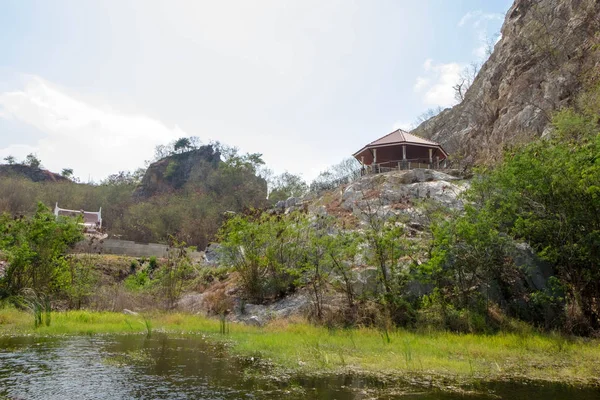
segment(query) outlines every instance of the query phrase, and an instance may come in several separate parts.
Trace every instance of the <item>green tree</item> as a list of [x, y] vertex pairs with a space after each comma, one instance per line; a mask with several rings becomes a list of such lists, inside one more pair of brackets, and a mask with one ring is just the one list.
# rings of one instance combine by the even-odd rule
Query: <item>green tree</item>
[[0, 282], [0, 287], [5, 295], [18, 295], [23, 289], [28, 288], [33, 290], [37, 293], [51, 294], [60, 291], [60, 285], [57, 279], [64, 270], [68, 268], [68, 263], [65, 257], [68, 248], [72, 246], [82, 238], [82, 229], [73, 218], [56, 218], [43, 204], [39, 203], [36, 213], [30, 218], [25, 217], [13, 218], [5, 214], [0, 219], [0, 247], [8, 257], [9, 266]]
[[16, 160], [14, 156], [10, 155], [6, 157], [5, 156], [4, 160], [7, 164], [12, 165], [14, 165], [16, 162]]
[[257, 301], [262, 301], [282, 295], [295, 287], [294, 283], [299, 275], [298, 265], [299, 265], [304, 234], [302, 221], [293, 222], [287, 218], [266, 214], [258, 213], [254, 215], [236, 215], [228, 219], [223, 226], [219, 234], [224, 262], [235, 268], [241, 279], [243, 289], [247, 298]]
[[69, 168], [63, 168], [61, 172], [62, 177], [71, 178], [73, 177], [73, 169]]
[[184, 137], [179, 139], [174, 143], [173, 148], [175, 153], [179, 153], [183, 152], [188, 151], [193, 147], [189, 138]]
[[588, 333], [592, 330], [600, 328], [600, 313], [596, 305], [600, 299], [600, 186], [600, 130], [599, 122], [600, 108], [600, 86], [596, 86], [580, 98], [575, 108], [565, 109], [555, 115], [553, 120], [554, 132], [552, 139], [536, 141], [527, 145], [507, 150], [502, 164], [474, 180], [467, 197], [474, 205], [475, 219], [486, 221], [493, 229], [530, 244], [538, 255], [552, 264], [558, 277], [567, 291], [567, 329], [579, 333]]
[[295, 175], [288, 172], [285, 172], [272, 178], [270, 182], [271, 190], [269, 194], [269, 200], [274, 203], [281, 200], [285, 200], [290, 197], [300, 197], [307, 193], [308, 186], [304, 180], [299, 175]]
[[181, 296], [185, 281], [191, 278], [193, 270], [191, 261], [187, 252], [186, 243], [182, 242], [171, 236], [170, 238], [167, 258], [165, 262], [157, 272], [157, 279], [161, 295], [165, 301], [167, 309], [173, 309], [177, 300]]
[[41, 161], [35, 154], [31, 153], [27, 155], [25, 159], [24, 164], [33, 168], [41, 168]]

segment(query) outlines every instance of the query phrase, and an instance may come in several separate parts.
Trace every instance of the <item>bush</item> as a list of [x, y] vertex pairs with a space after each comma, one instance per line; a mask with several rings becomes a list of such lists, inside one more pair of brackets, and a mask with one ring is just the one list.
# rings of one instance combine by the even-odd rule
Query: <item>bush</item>
[[69, 265], [66, 255], [67, 250], [83, 238], [82, 229], [73, 218], [56, 218], [44, 205], [40, 203], [35, 214], [31, 218], [21, 217], [10, 218], [7, 214], [0, 216], [0, 246], [8, 260], [8, 267], [0, 281], [0, 291], [8, 295], [19, 295], [23, 289], [30, 289], [36, 293], [48, 295], [60, 293], [70, 282], [61, 280], [65, 273], [69, 271]]
[[130, 274], [123, 282], [126, 289], [133, 291], [138, 291], [149, 288], [151, 284], [151, 281], [146, 268], [136, 273]]

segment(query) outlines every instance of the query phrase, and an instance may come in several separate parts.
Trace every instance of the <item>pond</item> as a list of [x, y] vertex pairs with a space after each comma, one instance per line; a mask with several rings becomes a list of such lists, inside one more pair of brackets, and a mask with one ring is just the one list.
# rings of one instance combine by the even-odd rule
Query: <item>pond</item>
[[478, 388], [479, 394], [469, 396], [410, 386], [391, 390], [380, 383], [359, 377], [345, 375], [316, 378], [300, 377], [268, 377], [268, 368], [262, 367], [250, 360], [243, 360], [229, 356], [223, 345], [210, 342], [199, 336], [184, 336], [156, 334], [148, 338], [142, 335], [89, 336], [73, 337], [0, 337], [0, 399], [273, 399], [336, 399], [340, 400], [381, 398], [390, 399], [512, 399], [550, 399], [563, 400], [600, 398], [598, 389], [579, 389], [556, 385], [494, 384]]

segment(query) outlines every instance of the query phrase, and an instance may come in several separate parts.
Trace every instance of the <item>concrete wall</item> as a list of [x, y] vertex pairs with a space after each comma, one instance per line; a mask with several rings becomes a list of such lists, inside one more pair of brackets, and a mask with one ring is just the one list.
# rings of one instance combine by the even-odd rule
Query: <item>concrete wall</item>
[[[115, 239], [105, 239], [99, 244], [95, 244], [92, 252], [96, 253], [120, 255], [135, 257], [148, 257], [155, 256], [161, 258], [167, 257], [168, 246], [164, 244], [150, 243], [140, 243], [132, 241]], [[188, 253], [193, 260], [201, 260], [204, 253], [195, 251]], [[85, 242], [84, 242], [76, 248], [76, 252], [83, 252], [87, 251]]]
[[124, 255], [136, 257], [148, 257], [152, 256], [161, 257], [166, 257], [168, 246], [163, 244], [149, 243], [137, 243], [133, 241], [114, 239], [105, 239], [101, 245], [101, 252], [104, 254], [109, 254]]

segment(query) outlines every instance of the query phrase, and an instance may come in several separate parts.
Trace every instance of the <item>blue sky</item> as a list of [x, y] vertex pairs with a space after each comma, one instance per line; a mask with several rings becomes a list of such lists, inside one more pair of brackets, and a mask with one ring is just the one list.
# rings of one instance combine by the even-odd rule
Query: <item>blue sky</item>
[[408, 130], [418, 115], [432, 107], [453, 105], [452, 88], [461, 69], [472, 61], [483, 60], [483, 41], [499, 31], [510, 0], [451, 1], [323, 0], [187, 1], [103, 0], [94, 1], [62, 0], [48, 1], [0, 0], [0, 159], [10, 154], [20, 159], [30, 152], [36, 153], [46, 168], [57, 171], [70, 166], [82, 180], [99, 180], [120, 170], [133, 170], [152, 157], [153, 147], [183, 136], [199, 136], [203, 141], [216, 140], [240, 147], [244, 151], [262, 153], [266, 163], [278, 173], [288, 171], [312, 180], [320, 170], [350, 155], [360, 147], [400, 126]]

